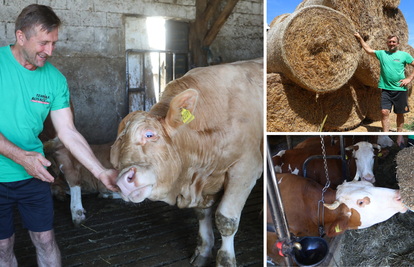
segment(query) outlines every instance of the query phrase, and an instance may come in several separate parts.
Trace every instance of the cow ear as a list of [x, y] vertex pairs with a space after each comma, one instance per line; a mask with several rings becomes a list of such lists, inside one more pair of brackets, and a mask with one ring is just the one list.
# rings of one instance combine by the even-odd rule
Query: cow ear
[[198, 92], [193, 89], [187, 89], [187, 90], [179, 94], [171, 100], [170, 106], [166, 116], [166, 123], [175, 129], [184, 123], [190, 123], [194, 117], [193, 113], [194, 113], [198, 97]]
[[342, 216], [338, 218], [328, 227], [328, 229], [326, 233], [328, 236], [329, 237], [333, 237], [343, 233], [344, 231], [348, 229], [349, 225], [349, 218], [346, 216]]

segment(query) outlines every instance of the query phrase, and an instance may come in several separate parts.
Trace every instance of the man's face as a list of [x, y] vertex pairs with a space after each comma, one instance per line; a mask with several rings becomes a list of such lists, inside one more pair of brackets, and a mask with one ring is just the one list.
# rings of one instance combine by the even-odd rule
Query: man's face
[[52, 55], [53, 50], [55, 49], [55, 45], [58, 39], [58, 28], [56, 28], [49, 33], [45, 30], [41, 30], [41, 26], [39, 25], [34, 28], [34, 33], [28, 41], [25, 36], [23, 37], [24, 41], [22, 46], [23, 48], [23, 52], [24, 60], [28, 63], [36, 67], [43, 67], [46, 62], [48, 57]]
[[387, 40], [387, 45], [389, 49], [390, 52], [394, 52], [398, 50], [397, 49], [399, 45], [398, 41], [396, 37], [392, 37], [392, 38]]

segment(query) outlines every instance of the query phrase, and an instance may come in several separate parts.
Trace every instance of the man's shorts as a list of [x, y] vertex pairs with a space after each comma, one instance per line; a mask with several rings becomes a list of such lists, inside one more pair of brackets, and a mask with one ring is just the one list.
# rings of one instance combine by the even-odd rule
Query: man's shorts
[[381, 109], [387, 109], [391, 111], [393, 105], [394, 107], [394, 113], [399, 114], [401, 114], [409, 112], [408, 102], [407, 97], [407, 91], [400, 91], [384, 90], [383, 88], [381, 96]]
[[53, 200], [50, 188], [50, 184], [35, 178], [14, 182], [0, 183], [0, 239], [6, 239], [12, 236], [15, 232], [14, 228], [13, 211], [16, 203], [17, 204], [23, 223], [23, 227], [33, 232], [41, 232], [48, 231], [53, 229]]

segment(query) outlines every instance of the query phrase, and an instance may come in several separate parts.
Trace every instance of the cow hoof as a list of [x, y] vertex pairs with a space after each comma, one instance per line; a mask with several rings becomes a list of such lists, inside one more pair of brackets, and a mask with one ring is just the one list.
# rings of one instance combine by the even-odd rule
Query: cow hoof
[[78, 228], [86, 219], [85, 213], [87, 212], [84, 210], [77, 210], [76, 213], [75, 217], [73, 218], [73, 222], [74, 226]]
[[190, 260], [191, 265], [196, 266], [202, 267], [204, 266], [208, 266], [212, 260], [212, 258], [211, 257], [207, 257], [200, 255], [198, 251], [196, 251], [193, 255]]
[[236, 267], [236, 259], [229, 254], [228, 252], [220, 250], [217, 255], [217, 267]]

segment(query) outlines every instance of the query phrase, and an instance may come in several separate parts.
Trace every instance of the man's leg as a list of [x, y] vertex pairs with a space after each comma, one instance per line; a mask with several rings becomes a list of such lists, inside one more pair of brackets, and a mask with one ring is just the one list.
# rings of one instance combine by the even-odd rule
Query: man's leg
[[[402, 132], [403, 131], [404, 119], [404, 114], [398, 114], [397, 112], [396, 116], [397, 114], [396, 124], [397, 122], [397, 130], [398, 132]], [[404, 140], [402, 135], [399, 135], [397, 139], [397, 143], [401, 148], [401, 144], [405, 141]]]
[[382, 124], [383, 132], [389, 132], [390, 124], [389, 113], [390, 115], [390, 110], [386, 109], [382, 109], [382, 118], [381, 120]]
[[35, 232], [29, 231], [30, 236], [34, 245], [35, 245], [36, 249], [38, 266], [41, 267], [45, 266], [54, 267], [61, 267], [61, 257], [59, 249], [57, 243], [55, 239], [54, 230], [43, 232]]
[[1, 239], [0, 242], [0, 266], [16, 267], [18, 266], [16, 258], [14, 254], [13, 249], [15, 237], [14, 233], [12, 236], [6, 239]]

